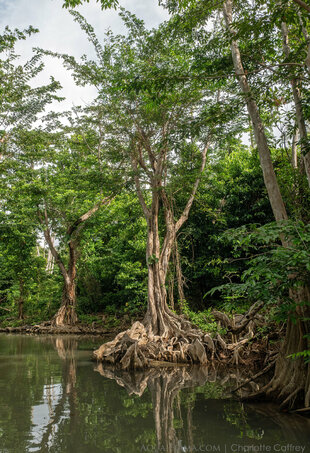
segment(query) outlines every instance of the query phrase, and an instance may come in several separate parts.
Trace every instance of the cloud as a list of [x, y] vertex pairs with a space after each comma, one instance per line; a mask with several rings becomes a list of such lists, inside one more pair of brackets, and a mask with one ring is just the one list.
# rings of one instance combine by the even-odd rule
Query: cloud
[[[30, 25], [39, 28], [40, 33], [32, 36], [28, 39], [19, 43], [16, 50], [24, 62], [31, 57], [33, 47], [39, 47], [61, 53], [69, 54], [78, 58], [83, 54], [93, 57], [94, 53], [91, 45], [88, 41], [86, 36], [67, 10], [62, 8], [62, 0], [0, 0], [0, 26], [2, 30], [7, 24], [12, 28], [24, 29]], [[48, 83], [50, 74], [63, 85], [62, 95], [67, 99], [62, 105], [53, 104], [53, 108], [57, 111], [70, 108], [71, 104], [78, 105], [90, 102], [96, 93], [92, 87], [76, 87], [69, 73], [63, 67], [60, 61], [50, 57], [45, 59], [45, 71], [36, 78], [36, 84]], [[105, 31], [109, 28], [116, 33], [125, 32], [124, 27], [116, 11], [112, 10], [102, 11], [95, 0], [90, 1], [77, 9], [94, 28], [99, 40], [104, 36]], [[155, 0], [121, 0], [121, 5], [144, 20], [148, 28], [155, 27], [161, 22], [168, 18], [167, 12], [158, 6]]]

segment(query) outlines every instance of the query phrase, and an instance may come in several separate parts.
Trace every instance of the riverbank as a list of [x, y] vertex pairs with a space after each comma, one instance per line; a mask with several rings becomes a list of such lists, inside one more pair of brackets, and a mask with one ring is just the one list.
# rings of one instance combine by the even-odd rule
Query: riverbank
[[[120, 319], [118, 325], [113, 327], [103, 326], [96, 326], [84, 323], [80, 323], [74, 326], [57, 327], [52, 325], [50, 321], [34, 325], [8, 326], [4, 327], [0, 325], [0, 333], [35, 336], [51, 335], [56, 337], [57, 335], [76, 336], [96, 336], [102, 339], [102, 344], [113, 339], [119, 333], [125, 330], [130, 326], [131, 321], [126, 318]], [[246, 368], [250, 368], [253, 373], [258, 372], [265, 369], [270, 363], [274, 363], [275, 357], [278, 351], [278, 347], [277, 343], [269, 343], [268, 339], [257, 338], [253, 338], [245, 348], [242, 355], [236, 360], [237, 357], [231, 354], [223, 355], [225, 354], [216, 355], [211, 361], [213, 366], [227, 366], [232, 369], [236, 367]], [[182, 366], [190, 364], [168, 362], [149, 360], [149, 368], [161, 366]]]
[[28, 322], [31, 321], [26, 319], [19, 322], [19, 325], [16, 325], [16, 319], [11, 322], [0, 323], [0, 332], [5, 333], [36, 334], [67, 335], [86, 335], [109, 336], [113, 336], [125, 329], [129, 328], [132, 322], [132, 320], [127, 316], [120, 318], [109, 318], [104, 322], [98, 317], [90, 317], [85, 322], [84, 320], [73, 326], [62, 326], [60, 327], [53, 325], [51, 321], [44, 321], [36, 323]]

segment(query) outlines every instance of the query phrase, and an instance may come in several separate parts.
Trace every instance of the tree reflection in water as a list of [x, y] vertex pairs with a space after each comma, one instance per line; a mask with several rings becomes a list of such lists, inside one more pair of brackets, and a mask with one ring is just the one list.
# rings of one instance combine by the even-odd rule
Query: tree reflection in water
[[76, 363], [75, 352], [78, 346], [78, 339], [67, 337], [52, 337], [50, 338], [46, 338], [46, 341], [52, 344], [56, 350], [62, 364], [62, 390], [57, 402], [55, 404], [55, 399], [51, 399], [49, 403], [49, 413], [50, 415], [48, 423], [42, 431], [42, 438], [38, 446], [40, 451], [45, 452], [53, 445], [53, 437], [58, 432], [61, 421], [66, 418], [70, 419], [70, 424], [74, 424], [77, 413], [77, 403], [76, 380]]
[[227, 453], [231, 453], [229, 446], [237, 441], [242, 443], [267, 444], [282, 442], [308, 445], [304, 453], [310, 452], [309, 438], [310, 421], [296, 415], [280, 414], [274, 406], [263, 404], [245, 405], [231, 398], [230, 390], [241, 384], [247, 377], [247, 370], [240, 372], [198, 367], [176, 367], [154, 368], [142, 373], [129, 374], [97, 366], [90, 361], [91, 349], [97, 346], [99, 340], [89, 338], [5, 336], [0, 336], [0, 452], [15, 453], [31, 452], [66, 453], [137, 453], [144, 451], [174, 453], [199, 451], [200, 446], [221, 444], [220, 453], [226, 452], [223, 444], [227, 444]]
[[[216, 371], [213, 369], [210, 370], [206, 367], [178, 367], [152, 368], [143, 372], [129, 373], [107, 368], [100, 364], [95, 369], [104, 377], [115, 380], [119, 385], [125, 388], [130, 395], [135, 394], [141, 396], [147, 388], [150, 392], [152, 400], [157, 442], [156, 450], [171, 453], [180, 453], [184, 451], [184, 447], [181, 440], [178, 438], [175, 427], [175, 411], [178, 411], [178, 419], [183, 426], [180, 399], [180, 392], [182, 389], [191, 388], [204, 385], [207, 381], [216, 381]], [[187, 440], [186, 451], [190, 452], [194, 450], [193, 438], [192, 411], [193, 405], [188, 400], [186, 419], [187, 417], [187, 433], [182, 433]]]

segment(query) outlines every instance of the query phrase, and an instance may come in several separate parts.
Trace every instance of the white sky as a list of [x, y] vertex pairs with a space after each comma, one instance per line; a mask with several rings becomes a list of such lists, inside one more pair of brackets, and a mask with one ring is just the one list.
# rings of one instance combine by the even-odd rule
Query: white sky
[[[0, 34], [6, 25], [12, 28], [23, 29], [31, 25], [39, 29], [40, 33], [36, 34], [24, 41], [20, 42], [16, 48], [23, 60], [30, 58], [33, 46], [79, 57], [83, 54], [94, 56], [91, 44], [89, 43], [85, 34], [66, 9], [62, 8], [62, 0], [0, 0]], [[57, 58], [46, 57], [44, 61], [46, 65], [44, 72], [37, 79], [38, 84], [48, 83], [50, 74], [63, 85], [63, 89], [60, 95], [66, 97], [66, 101], [52, 107], [58, 111], [68, 109], [73, 105], [82, 105], [89, 102], [95, 94], [94, 88], [87, 88], [76, 87], [68, 71], [63, 68], [61, 62]], [[110, 27], [114, 33], [125, 32], [122, 23], [115, 10], [101, 10], [99, 4], [94, 0], [90, 0], [90, 4], [86, 3], [77, 9], [94, 28], [98, 38], [103, 37], [105, 31]], [[148, 28], [156, 26], [161, 22], [168, 18], [167, 12], [157, 4], [157, 0], [120, 0], [120, 4], [139, 18], [144, 20]]]

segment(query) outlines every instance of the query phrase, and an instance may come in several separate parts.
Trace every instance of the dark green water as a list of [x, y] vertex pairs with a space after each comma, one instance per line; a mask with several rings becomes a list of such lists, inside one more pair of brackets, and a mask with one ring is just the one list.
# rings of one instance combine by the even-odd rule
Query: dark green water
[[221, 376], [210, 369], [209, 375], [196, 368], [191, 373], [185, 368], [165, 371], [155, 370], [145, 374], [130, 375], [126, 374], [115, 376], [112, 372], [97, 366], [89, 360], [92, 350], [100, 344], [99, 339], [88, 339], [17, 336], [0, 334], [0, 452], [20, 453], [27, 452], [83, 452], [88, 453], [103, 452], [128, 453], [161, 451], [171, 453], [191, 452], [242, 453], [255, 452], [310, 453], [310, 420], [296, 415], [280, 414], [273, 405], [245, 405], [228, 398], [229, 386], [237, 385], [236, 376]]

